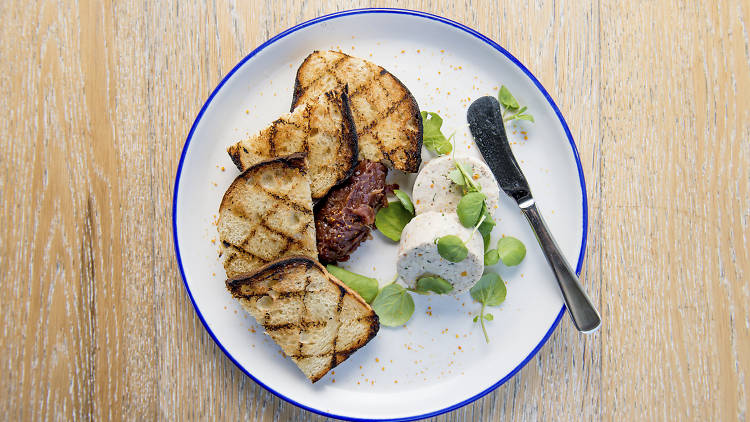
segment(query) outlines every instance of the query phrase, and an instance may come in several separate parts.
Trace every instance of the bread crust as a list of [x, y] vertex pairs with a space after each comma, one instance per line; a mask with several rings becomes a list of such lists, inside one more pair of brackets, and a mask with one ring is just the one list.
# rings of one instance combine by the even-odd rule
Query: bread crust
[[[409, 121], [416, 127], [416, 132], [403, 130], [403, 143], [399, 146], [403, 151], [405, 157], [401, 159], [394, 157], [393, 150], [389, 150], [381, 144], [380, 150], [384, 158], [384, 163], [390, 167], [407, 172], [416, 173], [421, 163], [421, 153], [423, 141], [423, 123], [419, 108], [415, 98], [404, 84], [394, 75], [385, 69], [370, 62], [349, 55], [345, 53], [330, 51], [326, 54], [335, 54], [340, 58], [335, 61], [340, 63], [346, 60], [357, 60], [377, 67], [379, 76], [385, 76], [392, 79], [396, 83], [398, 90], [404, 93], [404, 99], [408, 106], [405, 114], [409, 117]], [[295, 109], [302, 101], [310, 86], [303, 86], [302, 77], [309, 67], [315, 66], [311, 63], [317, 55], [324, 54], [320, 51], [316, 50], [305, 58], [296, 73], [291, 110]], [[337, 79], [338, 85], [350, 85], [347, 80], [341, 81]], [[367, 128], [357, 127], [358, 136]], [[366, 156], [362, 157], [375, 161], [381, 161], [375, 157]]]
[[[230, 185], [225, 192], [220, 203], [217, 225], [220, 240], [222, 263], [229, 277], [262, 266], [269, 262], [288, 256], [304, 254], [313, 257], [317, 257], [317, 251], [314, 228], [313, 204], [310, 195], [305, 153], [295, 153], [287, 156], [278, 157], [255, 164], [240, 174]], [[271, 185], [259, 181], [267, 178], [272, 181]], [[294, 222], [290, 224], [286, 218]]]
[[[313, 199], [317, 200], [325, 196], [331, 188], [345, 181], [352, 173], [358, 161], [359, 147], [356, 129], [350, 106], [347, 85], [325, 92], [298, 107], [290, 113], [280, 117], [258, 133], [227, 148], [227, 152], [235, 166], [242, 171], [260, 161], [295, 152], [307, 153], [309, 174], [312, 182]], [[340, 123], [337, 117], [330, 119], [336, 113], [340, 114]], [[326, 135], [322, 137], [314, 135], [319, 133]]]
[[[379, 330], [379, 319], [370, 306], [361, 296], [331, 274], [317, 261], [305, 256], [292, 256], [267, 264], [255, 271], [240, 275], [226, 280], [226, 287], [235, 299], [242, 300], [247, 300], [259, 295], [265, 295], [269, 289], [264, 283], [267, 279], [282, 279], [287, 276], [287, 273], [299, 267], [304, 267], [305, 271], [316, 270], [325, 276], [327, 280], [335, 285], [340, 293], [339, 307], [338, 312], [340, 313], [344, 296], [349, 295], [369, 313], [363, 318], [367, 323], [367, 331], [358, 336], [358, 341], [351, 347], [345, 350], [333, 351], [327, 368], [308, 377], [314, 383], [319, 380], [329, 371], [338, 365], [374, 338]], [[295, 362], [302, 356], [291, 356]], [[273, 330], [273, 327], [264, 327], [268, 330]], [[247, 294], [248, 289], [251, 293]]]
[[248, 168], [239, 175], [230, 185], [225, 192], [222, 198], [219, 209], [220, 213], [228, 207], [228, 201], [238, 188], [238, 184], [247, 179], [249, 175], [266, 167], [267, 167], [279, 164], [284, 167], [298, 170], [303, 174], [307, 174], [307, 169], [305, 161], [307, 155], [304, 151], [286, 156], [273, 158], [265, 161], [260, 162]]

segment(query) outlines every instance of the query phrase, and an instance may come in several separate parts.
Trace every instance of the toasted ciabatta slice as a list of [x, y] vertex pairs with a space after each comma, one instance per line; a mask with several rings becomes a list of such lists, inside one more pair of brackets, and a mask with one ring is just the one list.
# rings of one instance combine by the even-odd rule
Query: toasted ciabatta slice
[[220, 235], [223, 263], [228, 277], [253, 271], [267, 263], [287, 256], [302, 255], [317, 258], [314, 218], [309, 179], [306, 173], [304, 154], [299, 153], [255, 164], [236, 178], [225, 193], [220, 206], [217, 227]]
[[370, 62], [336, 51], [315, 51], [306, 58], [298, 69], [296, 76], [292, 109], [325, 91], [347, 85], [349, 89], [349, 100], [358, 136], [360, 158], [383, 163], [392, 168], [413, 173], [418, 171], [421, 161], [421, 152], [423, 131], [421, 115], [416, 101], [407, 88], [393, 75], [381, 67]]
[[226, 284], [229, 291], [258, 322], [264, 326], [266, 332], [297, 365], [312, 382], [316, 382], [330, 370], [342, 362], [372, 339], [379, 331], [379, 320], [372, 308], [356, 293], [334, 277], [318, 262], [306, 257], [291, 257], [271, 263], [251, 274], [227, 280]]
[[358, 148], [356, 134], [348, 101], [346, 85], [336, 90], [323, 92], [276, 120], [258, 133], [229, 147], [228, 152], [236, 166], [242, 171], [261, 161], [298, 152], [306, 152], [311, 185], [313, 199], [323, 198], [330, 188], [338, 184], [350, 176], [357, 161]]

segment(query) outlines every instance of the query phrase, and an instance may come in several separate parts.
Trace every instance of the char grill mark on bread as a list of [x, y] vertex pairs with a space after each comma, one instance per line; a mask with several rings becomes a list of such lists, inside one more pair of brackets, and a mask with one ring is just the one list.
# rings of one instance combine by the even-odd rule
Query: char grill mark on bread
[[307, 153], [308, 169], [312, 185], [312, 198], [321, 199], [331, 188], [347, 179], [351, 174], [357, 162], [358, 150], [357, 135], [347, 93], [348, 89], [345, 85], [333, 90], [328, 90], [308, 100], [273, 122], [267, 127], [256, 134], [231, 146], [227, 150], [237, 168], [242, 171], [259, 162], [272, 158], [300, 152]]
[[317, 258], [313, 210], [309, 179], [307, 174], [304, 154], [300, 153], [255, 164], [237, 177], [225, 193], [220, 206], [217, 226], [224, 267], [228, 277], [253, 271], [267, 263], [290, 255], [301, 255]]
[[264, 328], [266, 332], [297, 365], [312, 382], [316, 382], [331, 369], [339, 364], [372, 339], [379, 330], [378, 318], [370, 306], [356, 293], [327, 272], [321, 264], [307, 257], [290, 257], [269, 264], [252, 273], [227, 280], [226, 285], [232, 295]]
[[413, 173], [418, 171], [421, 160], [422, 132], [422, 120], [416, 100], [405, 86], [394, 76], [386, 70], [370, 62], [335, 51], [315, 51], [304, 60], [297, 72], [292, 105], [292, 109], [327, 90], [349, 86], [349, 100], [358, 137], [360, 158], [383, 163], [395, 169]]

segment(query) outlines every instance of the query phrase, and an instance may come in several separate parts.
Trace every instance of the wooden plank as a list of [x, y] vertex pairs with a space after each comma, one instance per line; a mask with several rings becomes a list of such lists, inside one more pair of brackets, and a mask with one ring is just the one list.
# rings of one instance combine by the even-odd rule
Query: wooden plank
[[601, 299], [605, 324], [601, 334], [579, 336], [566, 319], [534, 360], [506, 385], [474, 403], [434, 420], [573, 419], [680, 419], [743, 420], [747, 418], [746, 376], [750, 367], [750, 259], [747, 242], [750, 213], [750, 63], [747, 30], [750, 7], [738, 1], [669, 5], [665, 2], [536, 2], [531, 4], [482, 1], [332, 2], [289, 0], [274, 2], [117, 2], [113, 4], [83, 0], [72, 7], [66, 2], [0, 2], [0, 14], [7, 17], [0, 30], [0, 109], [7, 118], [0, 120], [0, 270], [3, 288], [0, 356], [5, 377], [0, 382], [0, 403], [9, 419], [194, 419], [323, 420], [269, 394], [232, 365], [206, 333], [184, 291], [173, 255], [170, 224], [173, 179], [184, 139], [200, 106], [222, 76], [255, 46], [289, 26], [321, 14], [352, 7], [395, 6], [425, 10], [463, 22], [496, 39], [531, 69], [559, 104], [578, 144], [588, 184], [590, 213], [589, 245], [582, 278], [597, 303]]
[[[3, 275], [22, 274], [13, 281], [14, 300], [7, 302], [4, 338], [21, 338], [26, 331], [37, 334], [21, 344], [11, 342], [7, 353], [24, 377], [19, 384], [7, 384], [6, 405], [20, 417], [108, 417], [127, 414], [133, 417], [260, 419], [321, 419], [287, 404], [256, 385], [229, 362], [205, 332], [182, 289], [171, 249], [170, 209], [172, 180], [182, 143], [197, 110], [219, 79], [247, 52], [268, 37], [293, 24], [334, 10], [295, 2], [278, 5], [244, 5], [120, 4], [111, 7], [84, 1], [77, 10], [46, 4], [38, 17], [31, 8], [14, 5], [14, 10], [28, 14], [17, 20], [29, 28], [5, 27], [7, 41], [30, 32], [35, 38], [29, 41], [50, 53], [42, 58], [24, 57], [18, 43], [2, 47], [38, 73], [13, 72], [15, 83], [3, 85], [4, 101], [10, 98], [37, 98], [36, 103], [6, 103], [3, 108], [20, 114], [17, 122], [37, 117], [37, 125], [4, 126], [3, 139], [23, 138], [37, 141], [7, 145], [17, 153], [5, 165], [3, 174], [12, 175], [19, 163], [32, 163], [18, 179], [35, 181], [31, 190], [14, 190], [11, 198], [3, 188], [3, 219], [7, 237], [20, 242], [55, 230], [63, 232], [52, 251], [68, 259], [59, 266], [56, 285], [67, 290], [50, 301], [43, 297], [49, 283], [50, 253], [36, 248], [29, 264], [23, 248], [4, 249]], [[565, 372], [588, 361], [593, 340], [581, 337], [569, 330], [559, 330], [537, 360], [508, 386], [442, 419], [471, 418], [475, 415], [532, 417], [569, 412], [597, 415], [596, 395], [579, 395], [576, 388], [562, 407], [539, 406], [539, 402], [522, 398], [554, 396], [566, 389]], [[432, 10], [484, 30], [501, 41], [531, 67], [554, 69], [557, 62], [552, 50], [539, 57], [531, 35], [516, 36], [512, 22], [541, 28], [553, 25], [556, 11], [548, 3], [537, 18], [529, 8], [496, 10], [487, 3], [469, 14], [459, 5], [444, 3]], [[589, 66], [575, 68], [592, 70], [595, 27], [588, 28], [581, 42], [574, 42], [572, 55], [588, 61]], [[557, 28], [557, 33], [544, 32], [545, 42], [552, 45], [582, 32]], [[578, 382], [596, 385], [596, 375], [586, 369]], [[546, 85], [556, 87], [555, 75], [536, 72]], [[52, 104], [45, 94], [49, 90], [63, 89]], [[587, 102], [597, 90], [589, 83], [588, 94], [576, 97]], [[37, 214], [40, 198], [47, 198], [43, 208], [57, 211]], [[493, 23], [500, 18], [509, 23], [501, 33]], [[45, 37], [46, 27], [67, 32]], [[53, 347], [65, 353], [52, 352], [45, 336], [53, 336]], [[45, 150], [52, 132], [59, 142]], [[47, 187], [42, 181], [45, 170], [54, 185]], [[72, 378], [75, 388], [70, 396], [64, 394]], [[62, 116], [64, 98], [73, 109]], [[31, 302], [21, 295], [21, 290], [33, 292]], [[591, 81], [583, 70], [574, 77]], [[590, 6], [574, 13], [592, 13]], [[14, 229], [30, 220], [21, 232]], [[596, 131], [591, 123], [583, 130]], [[22, 280], [33, 280], [26, 289]], [[54, 372], [46, 367], [56, 361]], [[55, 50], [47, 47], [53, 38]]]
[[[113, 10], [105, 5], [83, 1], [73, 8], [65, 2], [9, 5], [3, 16], [13, 16], [2, 37], [3, 65], [3, 110], [12, 118], [2, 131], [3, 150], [10, 153], [3, 159], [2, 218], [4, 230], [2, 273], [11, 300], [3, 300], [3, 357], [16, 382], [3, 381], [2, 401], [11, 419], [104, 419], [127, 413], [142, 419], [154, 414], [156, 402], [152, 367], [156, 354], [153, 345], [153, 301], [150, 253], [142, 244], [152, 245], [149, 225], [152, 218], [138, 208], [150, 203], [143, 194], [153, 187], [139, 182], [138, 172], [146, 155], [136, 152], [148, 139], [144, 136], [128, 136], [132, 125], [125, 119], [119, 121], [117, 111], [123, 100], [131, 100], [134, 91], [118, 90], [120, 64], [129, 74], [130, 63], [116, 63], [122, 57], [116, 49]], [[121, 174], [124, 162], [133, 173]], [[129, 118], [140, 111], [131, 107]], [[126, 159], [133, 152], [135, 159]]]
[[750, 272], [747, 243], [749, 202], [750, 134], [748, 37], [746, 29], [750, 8], [746, 2], [725, 1], [667, 6], [662, 3], [604, 1], [601, 8], [602, 101], [603, 211], [603, 298], [606, 325], [602, 333], [603, 412], [606, 419], [746, 420], [748, 399], [745, 381], [750, 365], [750, 293], [747, 282]]

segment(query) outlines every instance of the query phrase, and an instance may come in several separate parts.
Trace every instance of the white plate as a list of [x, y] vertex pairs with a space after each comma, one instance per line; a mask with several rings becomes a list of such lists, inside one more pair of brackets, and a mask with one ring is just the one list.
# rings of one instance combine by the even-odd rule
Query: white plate
[[[533, 357], [555, 328], [565, 310], [554, 279], [530, 229], [514, 202], [502, 194], [493, 239], [505, 234], [519, 237], [528, 247], [526, 260], [517, 268], [494, 267], [507, 282], [507, 299], [500, 307], [491, 309], [495, 319], [487, 324], [492, 343], [485, 343], [480, 327], [471, 320], [480, 309], [467, 293], [457, 297], [415, 297], [416, 311], [405, 328], [382, 328], [376, 338], [313, 386], [295, 366], [232, 299], [224, 286], [224, 272], [219, 260], [215, 219], [222, 194], [238, 173], [225, 151], [226, 147], [265, 125], [290, 108], [295, 70], [307, 54], [316, 49], [337, 49], [375, 62], [392, 72], [411, 90], [422, 110], [437, 111], [445, 120], [444, 133], [456, 132], [458, 154], [478, 154], [468, 131], [465, 114], [470, 101], [484, 95], [496, 95], [499, 86], [504, 83], [537, 119], [535, 124], [514, 124], [507, 131], [515, 154], [528, 179], [541, 210], [567, 259], [580, 270], [584, 252], [587, 220], [584, 178], [573, 140], [563, 118], [555, 104], [532, 74], [499, 45], [469, 28], [440, 17], [412, 11], [388, 9], [367, 9], [336, 13], [295, 26], [258, 47], [228, 73], [202, 107], [187, 138], [176, 177], [173, 210], [175, 246], [185, 285], [197, 312], [212, 337], [232, 361], [258, 383], [289, 402], [318, 413], [345, 419], [417, 419], [448, 411], [479, 398], [507, 380]], [[397, 245], [375, 232], [374, 237], [357, 250], [345, 267], [387, 283], [394, 277]], [[391, 175], [410, 191], [407, 178]]]

